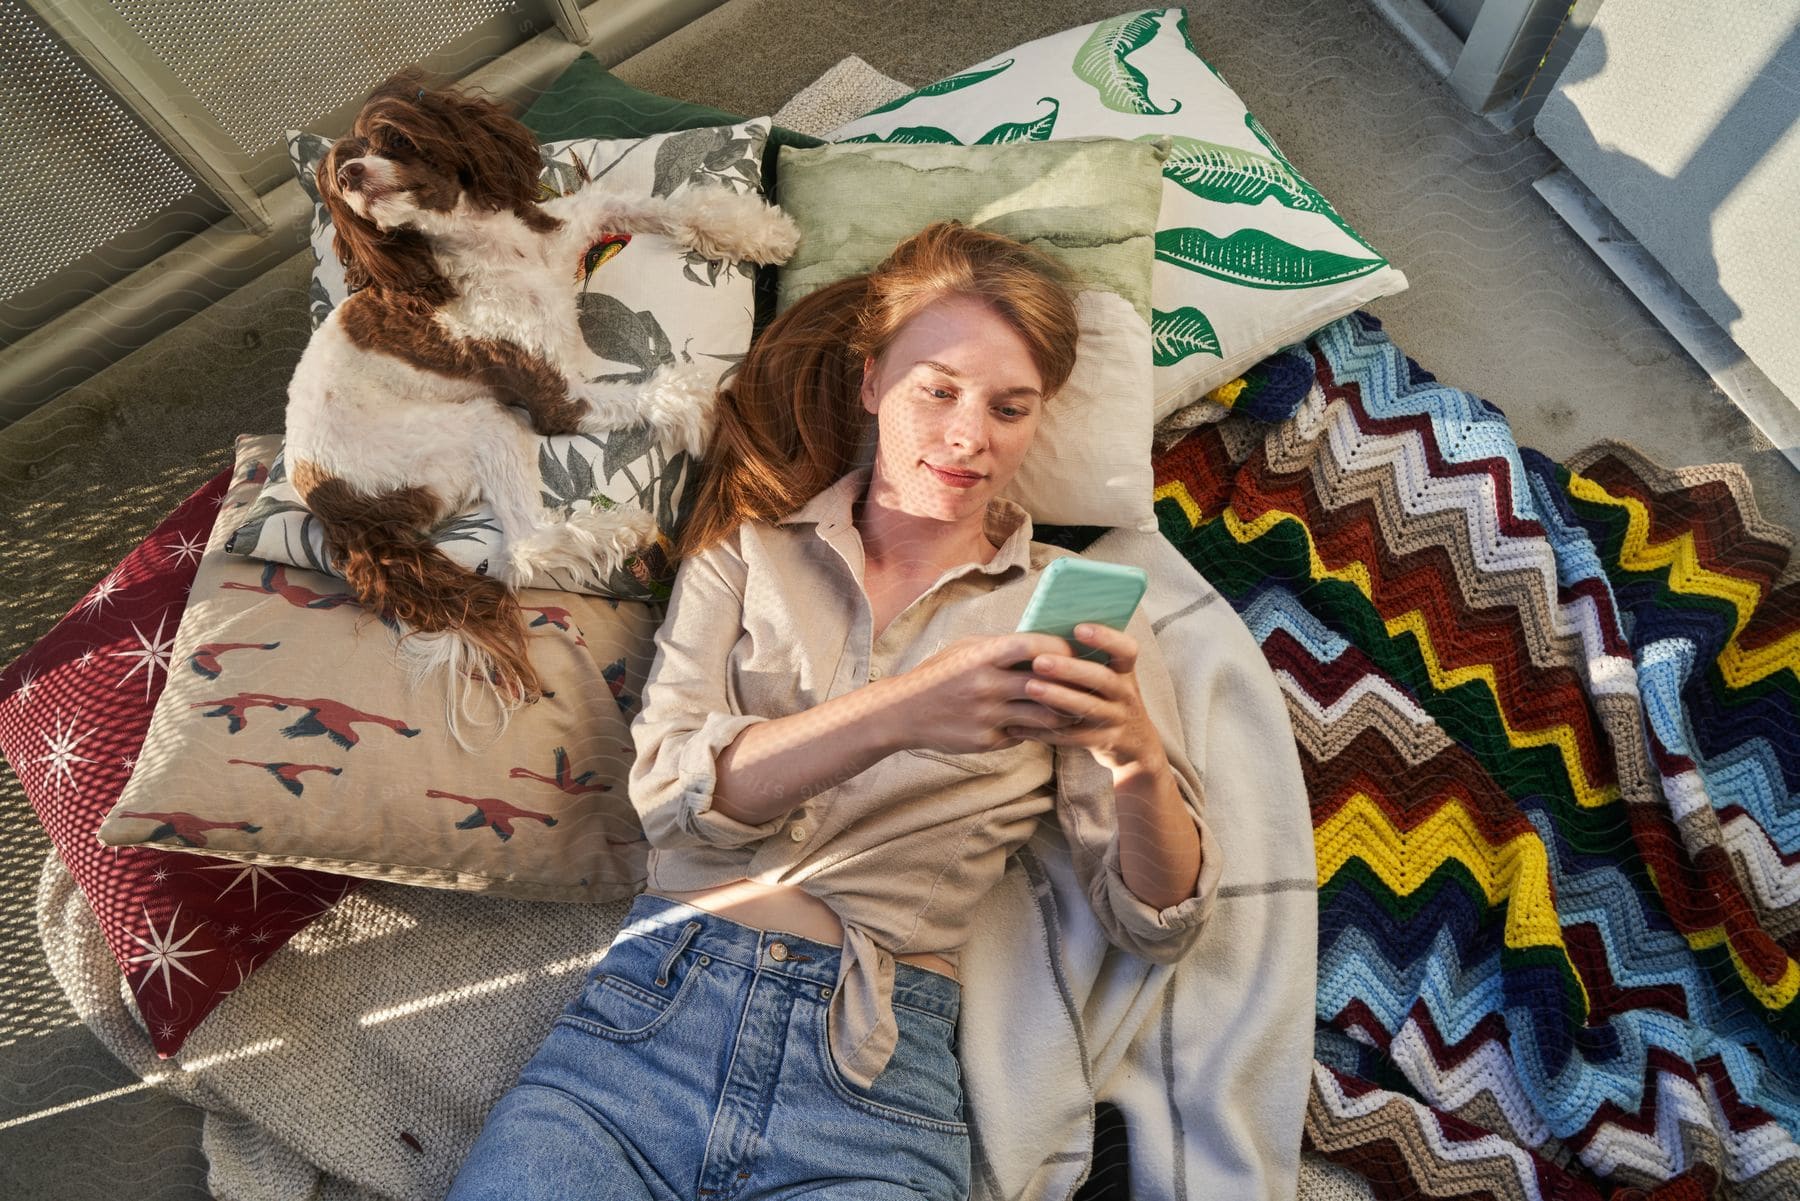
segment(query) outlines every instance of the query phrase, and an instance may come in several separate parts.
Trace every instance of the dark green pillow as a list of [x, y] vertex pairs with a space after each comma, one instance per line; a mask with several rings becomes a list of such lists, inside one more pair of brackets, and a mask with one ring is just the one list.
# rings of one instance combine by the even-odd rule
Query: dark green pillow
[[[583, 52], [520, 117], [542, 143], [590, 137], [598, 139], [640, 137], [677, 130], [735, 124], [748, 118], [717, 109], [643, 91], [617, 78], [592, 56]], [[817, 147], [826, 144], [822, 140], [775, 125], [762, 161], [764, 192], [772, 201], [778, 198], [776, 183], [777, 147]], [[778, 274], [776, 267], [759, 267], [756, 272], [754, 330], [757, 334], [774, 316]]]

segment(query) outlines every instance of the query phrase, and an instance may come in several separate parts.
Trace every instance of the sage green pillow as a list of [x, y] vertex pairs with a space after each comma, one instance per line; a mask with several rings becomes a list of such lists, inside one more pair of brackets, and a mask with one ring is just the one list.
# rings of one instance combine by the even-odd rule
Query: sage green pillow
[[1240, 375], [1247, 367], [1372, 300], [1404, 290], [1407, 279], [1302, 176], [1215, 68], [1200, 55], [1194, 38], [1205, 38], [1205, 11], [1167, 8], [1126, 13], [1023, 44], [871, 111], [826, 135], [833, 142], [977, 144], [1093, 137], [1170, 138], [1152, 281], [1156, 414], [1158, 420]]
[[1032, 449], [1006, 494], [1026, 508], [1036, 523], [1127, 527], [1154, 532], [1150, 281], [1166, 144], [1099, 139], [966, 147], [937, 145], [841, 145], [779, 150], [782, 206], [802, 231], [798, 251], [779, 273], [779, 309], [819, 287], [874, 268], [899, 242], [935, 220], [954, 219], [1031, 244], [1070, 268], [1076, 281], [1080, 329], [1075, 369], [1064, 389], [1048, 402]]

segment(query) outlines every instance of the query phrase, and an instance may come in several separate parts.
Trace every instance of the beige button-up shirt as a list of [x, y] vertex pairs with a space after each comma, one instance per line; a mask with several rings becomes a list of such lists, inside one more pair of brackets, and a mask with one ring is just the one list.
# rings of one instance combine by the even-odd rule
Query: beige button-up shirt
[[648, 886], [673, 892], [747, 881], [798, 885], [830, 906], [844, 926], [844, 951], [828, 1017], [833, 1058], [845, 1076], [867, 1088], [888, 1062], [898, 1037], [890, 1003], [895, 953], [932, 952], [954, 960], [980, 899], [1000, 880], [1008, 854], [1028, 840], [1042, 814], [1055, 813], [1101, 928], [1116, 946], [1157, 962], [1175, 961], [1193, 945], [1210, 908], [1222, 863], [1201, 815], [1201, 785], [1180, 741], [1180, 724], [1167, 672], [1141, 607], [1127, 628], [1138, 644], [1137, 682], [1200, 835], [1204, 862], [1194, 897], [1158, 911], [1134, 896], [1122, 877], [1112, 777], [1084, 748], [1052, 748], [1033, 741], [982, 754], [947, 754], [919, 747], [891, 755], [849, 780], [796, 802], [784, 816], [753, 826], [712, 810], [717, 757], [748, 725], [804, 711], [885, 675], [904, 673], [958, 637], [1014, 631], [1044, 566], [1068, 551], [1031, 541], [1032, 522], [1019, 504], [997, 497], [985, 511], [985, 533], [998, 551], [989, 563], [952, 567], [874, 638], [861, 540], [851, 515], [871, 476], [865, 466], [849, 473], [797, 511], [773, 524], [747, 522], [721, 544], [682, 561], [633, 730], [636, 753], [628, 788], [649, 840]]

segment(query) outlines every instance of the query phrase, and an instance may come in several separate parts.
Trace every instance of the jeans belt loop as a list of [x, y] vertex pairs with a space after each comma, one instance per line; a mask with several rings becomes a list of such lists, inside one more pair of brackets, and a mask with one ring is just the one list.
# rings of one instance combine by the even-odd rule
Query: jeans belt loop
[[701, 923], [697, 921], [690, 921], [685, 926], [679, 938], [660, 965], [656, 983], [660, 987], [667, 987], [669, 974], [675, 962], [701, 928]]

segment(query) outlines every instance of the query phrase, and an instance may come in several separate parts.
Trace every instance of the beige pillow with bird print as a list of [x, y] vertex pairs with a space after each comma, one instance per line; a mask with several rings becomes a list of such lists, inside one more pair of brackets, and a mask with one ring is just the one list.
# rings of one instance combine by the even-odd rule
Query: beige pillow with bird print
[[396, 655], [394, 631], [359, 606], [341, 579], [302, 568], [225, 554], [224, 545], [260, 492], [280, 438], [240, 437], [234, 478], [204, 554], [170, 655], [168, 677], [133, 774], [98, 835], [107, 845], [153, 845], [242, 861], [529, 899], [597, 902], [631, 895], [642, 887], [647, 848], [625, 785], [633, 751], [629, 730], [654, 651], [658, 606], [548, 590], [521, 590], [533, 658], [550, 695], [514, 714], [502, 733], [464, 726], [463, 734], [479, 753], [463, 750], [448, 726], [443, 679], [413, 689]]

